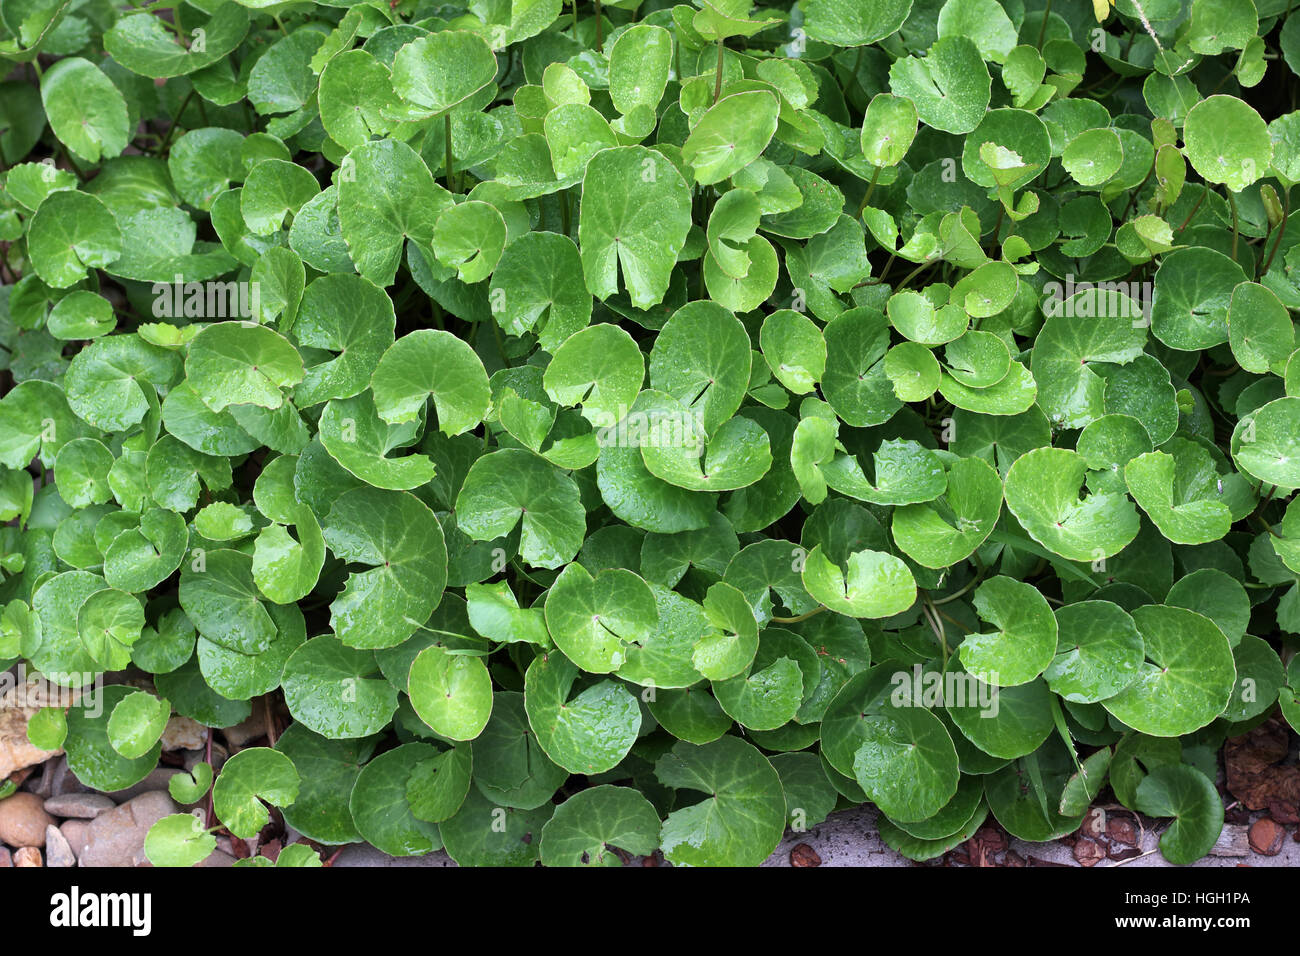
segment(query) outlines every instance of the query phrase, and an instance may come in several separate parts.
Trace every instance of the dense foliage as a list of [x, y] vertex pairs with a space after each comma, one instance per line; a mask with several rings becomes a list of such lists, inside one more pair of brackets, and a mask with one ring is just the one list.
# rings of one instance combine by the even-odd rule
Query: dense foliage
[[324, 847], [364, 840], [393, 855], [445, 850], [461, 864], [617, 864], [614, 848], [694, 865], [752, 864], [838, 807], [873, 802], [888, 844], [924, 860], [962, 843], [989, 817], [1032, 842], [1069, 834], [1105, 786], [1122, 805], [1171, 821], [1160, 843], [1170, 861], [1197, 860], [1217, 839], [1225, 812], [1214, 782], [1220, 744], [1278, 712], [1300, 726], [1300, 669], [1290, 650], [1300, 619], [1300, 370], [1290, 309], [1300, 309], [1300, 227], [1288, 227], [1291, 188], [1300, 177], [1300, 20], [1275, 0], [806, 0], [796, 3], [514, 0], [162, 0], [132, 8], [106, 0], [5, 0], [0, 5], [0, 156], [0, 376], [0, 656], [75, 689], [124, 670], [98, 696], [37, 713], [28, 732], [94, 789], [121, 790], [154, 769], [171, 713], [222, 729], [282, 700], [295, 722], [278, 738], [172, 781], [181, 802], [211, 801], [211, 818], [167, 817], [149, 836], [154, 863], [188, 865], [210, 853], [217, 828], [252, 838], [277, 806], [296, 830]]

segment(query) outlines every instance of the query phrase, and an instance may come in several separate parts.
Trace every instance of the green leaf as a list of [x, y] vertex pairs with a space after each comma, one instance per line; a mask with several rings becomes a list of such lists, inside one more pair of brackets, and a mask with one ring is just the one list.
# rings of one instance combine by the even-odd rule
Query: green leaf
[[71, 707], [67, 716], [68, 735], [65, 745], [69, 767], [80, 782], [87, 787], [107, 792], [117, 791], [134, 785], [142, 780], [156, 767], [161, 750], [161, 743], [156, 743], [145, 755], [135, 758], [123, 758], [111, 746], [108, 736], [108, 722], [115, 707], [133, 691], [125, 685], [107, 685], [95, 694], [96, 707]]
[[945, 492], [932, 502], [904, 505], [895, 509], [891, 529], [895, 542], [902, 551], [923, 566], [936, 569], [949, 567], [972, 554], [996, 526], [1002, 503], [1002, 483], [995, 470], [980, 458], [961, 458], [949, 466]]
[[1168, 539], [1178, 544], [1202, 544], [1224, 537], [1232, 523], [1232, 515], [1228, 505], [1216, 497], [1222, 485], [1209, 454], [1199, 446], [1184, 442], [1177, 445], [1174, 455], [1159, 451], [1146, 453], [1129, 461], [1124, 469], [1124, 478], [1131, 495]]
[[643, 643], [653, 632], [659, 614], [654, 594], [644, 580], [634, 573], [623, 569], [607, 569], [592, 577], [581, 564], [574, 563], [565, 568], [548, 591], [545, 606], [546, 624], [554, 641], [564, 656], [584, 670], [593, 673], [610, 673], [618, 670], [627, 658], [627, 645]]
[[615, 425], [625, 415], [639, 393], [645, 374], [643, 357], [630, 335], [616, 325], [597, 324], [571, 334], [556, 351], [545, 371], [543, 385], [548, 396], [560, 406], [578, 406], [583, 416], [596, 428]]
[[555, 763], [573, 773], [593, 775], [612, 769], [625, 757], [636, 740], [641, 723], [641, 712], [636, 698], [621, 684], [613, 680], [602, 680], [583, 687], [575, 693], [574, 685], [579, 675], [579, 669], [562, 654], [551, 652], [535, 657], [525, 674], [524, 700], [529, 722], [542, 748]]
[[459, 528], [476, 541], [490, 541], [510, 533], [517, 525], [521, 527], [520, 554], [530, 565], [552, 569], [560, 567], [573, 558], [581, 546], [585, 529], [585, 514], [577, 486], [569, 476], [532, 453], [517, 449], [502, 449], [477, 459], [467, 473], [456, 501], [455, 511]]
[[1043, 674], [1052, 690], [1066, 700], [1081, 703], [1092, 703], [1113, 697], [1136, 679], [1143, 661], [1144, 642], [1132, 617], [1119, 606], [1108, 601], [1088, 600], [1061, 607], [1055, 613], [1058, 625], [1056, 656]]
[[1273, 146], [1264, 122], [1254, 109], [1236, 97], [1225, 95], [1212, 95], [1197, 104], [1188, 112], [1184, 127], [1185, 154], [1193, 167], [1207, 182], [1226, 184], [1231, 191], [1239, 192], [1266, 174], [1273, 155]]
[[214, 777], [212, 765], [204, 761], [199, 761], [190, 772], [177, 773], [168, 780], [168, 792], [176, 802], [183, 804], [198, 803], [207, 793], [212, 784]]
[[853, 552], [847, 558], [847, 569], [828, 558], [819, 544], [807, 557], [802, 573], [803, 582], [810, 595], [833, 611], [859, 618], [883, 618], [906, 611], [916, 599], [916, 584], [912, 574], [903, 561], [890, 554], [869, 550]]
[[309, 171], [288, 161], [274, 158], [257, 163], [248, 174], [240, 196], [241, 213], [249, 231], [256, 236], [271, 235], [283, 227], [287, 217], [296, 215], [300, 208], [319, 192], [319, 184]]
[[461, 103], [492, 82], [497, 72], [496, 59], [487, 43], [475, 33], [462, 30], [452, 30], [424, 35], [405, 45], [397, 53], [392, 65], [392, 84], [397, 94], [413, 108], [414, 117], [431, 117], [441, 115]]
[[810, 37], [832, 44], [847, 46], [862, 46], [882, 40], [899, 30], [912, 10], [912, 0], [886, 0], [882, 3], [865, 6], [849, 0], [809, 0], [804, 5], [805, 25]]
[[541, 347], [553, 354], [566, 338], [588, 325], [592, 310], [592, 297], [583, 284], [583, 265], [577, 247], [569, 237], [547, 232], [531, 232], [508, 244], [490, 280], [489, 299], [493, 314], [503, 329], [514, 336], [536, 329]]
[[927, 125], [950, 133], [963, 134], [974, 130], [984, 115], [990, 101], [991, 83], [987, 69], [975, 43], [965, 36], [957, 35], [940, 39], [931, 46], [924, 58], [906, 57], [895, 61], [890, 70], [890, 89], [894, 95], [912, 100], [921, 121]]
[[1300, 488], [1300, 398], [1284, 397], [1268, 403], [1239, 419], [1232, 435], [1231, 445], [1233, 459], [1242, 470], [1261, 481], [1267, 482], [1288, 490]]
[[422, 651], [415, 659], [410, 670], [409, 689], [412, 704], [420, 718], [441, 736], [454, 740], [470, 740], [478, 736], [487, 722], [492, 708], [492, 689], [487, 667], [480, 657], [454, 654], [442, 647], [432, 646]]
[[261, 602], [252, 577], [252, 558], [243, 553], [228, 548], [196, 553], [194, 558], [182, 571], [179, 592], [180, 605], [201, 634], [216, 643], [245, 654], [263, 653], [275, 638], [277, 629], [269, 613]]
[[271, 820], [263, 802], [279, 807], [290, 805], [296, 800], [300, 783], [300, 777], [291, 760], [281, 752], [268, 748], [255, 747], [242, 750], [225, 763], [213, 788], [213, 807], [217, 816], [234, 836], [245, 839], [253, 838]]
[[229, 405], [250, 404], [270, 409], [279, 408], [284, 402], [283, 390], [303, 381], [302, 359], [289, 340], [273, 330], [250, 322], [221, 322], [206, 327], [191, 341], [185, 360], [186, 376], [191, 386], [211, 411], [220, 412]]
[[1052, 662], [1057, 646], [1057, 621], [1049, 604], [1034, 586], [1000, 575], [985, 580], [975, 592], [973, 603], [981, 618], [995, 625], [997, 630], [986, 633], [970, 633], [963, 638], [960, 648], [961, 660], [967, 671], [984, 681], [1004, 688], [1024, 684], [1041, 674]]
[[441, 527], [428, 507], [411, 493], [356, 487], [335, 500], [322, 526], [324, 537], [335, 557], [370, 569], [350, 573], [343, 589], [330, 605], [331, 623], [341, 643], [354, 648], [381, 648], [395, 646], [410, 637], [437, 607], [447, 580], [447, 556]]
[[87, 276], [87, 269], [105, 268], [117, 260], [122, 253], [123, 239], [112, 213], [99, 199], [79, 192], [61, 191], [51, 195], [32, 216], [28, 238], [28, 249], [33, 268], [47, 284], [55, 288], [67, 288]]
[[407, 797], [408, 791], [415, 778], [417, 769], [437, 753], [432, 746], [421, 743], [407, 743], [379, 755], [362, 768], [351, 791], [349, 809], [361, 836], [373, 845], [392, 856], [420, 856], [442, 846], [438, 825], [417, 818]]
[[465, 342], [441, 330], [418, 330], [400, 338], [383, 354], [371, 377], [375, 409], [384, 421], [394, 424], [415, 421], [431, 395], [442, 432], [450, 436], [461, 434], [478, 424], [487, 414], [491, 396], [486, 373], [479, 358]]
[[693, 168], [696, 183], [707, 185], [729, 178], [762, 154], [776, 131], [779, 107], [778, 98], [769, 92], [758, 90], [734, 94], [721, 98], [707, 110], [694, 127], [682, 148], [682, 159]]
[[90, 61], [77, 57], [68, 57], [58, 61], [45, 72], [40, 81], [41, 98], [52, 130], [61, 142], [80, 158], [92, 163], [117, 156], [123, 152], [130, 139], [130, 122], [125, 98], [109, 78]]
[[578, 238], [587, 289], [602, 301], [617, 293], [619, 271], [634, 307], [646, 309], [664, 300], [674, 263], [685, 244], [690, 224], [690, 193], [677, 168], [661, 154], [639, 146], [625, 146], [600, 151], [589, 162], [583, 182]]
[[295, 719], [311, 730], [333, 740], [353, 739], [366, 737], [385, 727], [397, 709], [397, 693], [386, 679], [374, 676], [376, 669], [373, 652], [346, 647], [331, 635], [322, 635], [305, 642], [291, 655], [284, 668], [283, 685], [286, 702]]
[[166, 816], [153, 823], [146, 835], [144, 843], [145, 854], [151, 864], [157, 867], [190, 867], [198, 865], [216, 849], [216, 837], [205, 829], [202, 822], [196, 816], [186, 813], [178, 813]]
[[658, 846], [660, 819], [652, 804], [638, 792], [628, 788], [603, 785], [578, 792], [560, 805], [542, 830], [540, 852], [544, 866], [620, 866], [623, 860], [612, 849], [618, 849], [636, 855], [648, 855]]
[[47, 706], [42, 708], [28, 718], [26, 732], [27, 738], [30, 744], [40, 750], [55, 751], [62, 749], [67, 737], [67, 719], [66, 712], [60, 708]]
[[1068, 449], [1040, 448], [1024, 454], [1015, 461], [1006, 475], [1005, 494], [1007, 506], [1030, 535], [1052, 552], [1074, 561], [1097, 561], [1118, 554], [1137, 536], [1139, 525], [1138, 514], [1126, 496], [1110, 493], [1091, 494], [1079, 499], [1087, 466], [1081, 455]]
[[170, 703], [143, 691], [138, 691], [127, 696], [115, 706], [110, 716], [107, 728], [110, 744], [121, 756], [132, 759], [148, 754], [161, 737], [171, 712]]
[[1235, 669], [1227, 639], [1211, 619], [1184, 609], [1161, 605], [1148, 605], [1134, 609], [1132, 616], [1144, 641], [1146, 661], [1141, 664], [1134, 681], [1118, 694], [1102, 702], [1108, 711], [1130, 727], [1153, 736], [1177, 736], [1192, 732], [1208, 724], [1228, 707], [1235, 682]]
[[636, 24], [621, 32], [609, 51], [609, 90], [611, 99], [616, 109], [625, 116], [639, 105], [657, 109], [669, 79], [674, 48], [672, 34], [661, 26]]
[[1192, 863], [1206, 855], [1217, 841], [1224, 823], [1223, 803], [1212, 783], [1204, 774], [1188, 765], [1155, 767], [1137, 787], [1137, 804], [1141, 812], [1154, 816], [1175, 818], [1162, 835], [1159, 844], [1162, 854], [1169, 862], [1179, 865]]
[[425, 163], [412, 148], [396, 140], [384, 139], [367, 142], [353, 149], [344, 159], [338, 185], [338, 206], [339, 228], [349, 255], [361, 275], [382, 288], [393, 283], [407, 237], [426, 247], [431, 244], [435, 225], [441, 212], [454, 203], [449, 193], [435, 183]]
[[704, 866], [756, 866], [776, 848], [783, 832], [786, 809], [779, 775], [756, 748], [735, 737], [724, 737], [703, 746], [679, 742], [655, 764], [655, 775], [663, 785], [707, 794], [703, 801], [670, 813], [662, 825], [660, 843], [666, 858], [675, 865]]

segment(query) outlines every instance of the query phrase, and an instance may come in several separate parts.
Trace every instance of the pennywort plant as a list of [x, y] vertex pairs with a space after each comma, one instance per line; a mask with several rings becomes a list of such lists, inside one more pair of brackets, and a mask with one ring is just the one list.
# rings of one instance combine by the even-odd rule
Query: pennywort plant
[[[446, 851], [461, 864], [610, 864], [658, 849], [676, 865], [750, 865], [839, 807], [874, 803], [886, 842], [918, 861], [953, 849], [990, 818], [1030, 842], [1068, 835], [1099, 796], [1169, 822], [1160, 849], [1179, 864], [1206, 854], [1224, 822], [1215, 755], [1223, 741], [1271, 718], [1300, 726], [1300, 505], [1300, 377], [1292, 312], [1300, 306], [1300, 227], [1288, 227], [1300, 163], [1300, 22], [1285, 0], [992, 0], [608, 1], [260, 0], [34, 0], [0, 6], [0, 176], [0, 518], [0, 657], [85, 694], [35, 716], [28, 733], [93, 789], [121, 790], [155, 767], [170, 714], [221, 729], [287, 707], [290, 727], [171, 781], [175, 799], [208, 812], [160, 821], [146, 847], [156, 865], [192, 865], [212, 852], [217, 830], [252, 839], [276, 814], [320, 847], [365, 841], [392, 855]], [[279, 863], [320, 863], [304, 844]]]

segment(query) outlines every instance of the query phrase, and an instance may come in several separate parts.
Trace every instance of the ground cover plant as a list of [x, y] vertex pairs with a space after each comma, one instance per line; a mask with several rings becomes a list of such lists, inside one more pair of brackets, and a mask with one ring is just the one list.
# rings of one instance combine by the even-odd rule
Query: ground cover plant
[[[610, 865], [658, 850], [674, 865], [752, 865], [838, 808], [874, 803], [885, 842], [917, 861], [945, 854], [990, 819], [1030, 842], [1068, 835], [1099, 796], [1162, 821], [1161, 852], [1176, 864], [1205, 856], [1220, 834], [1219, 752], [1224, 741], [1274, 718], [1300, 728], [1300, 504], [1300, 370], [1291, 311], [1300, 307], [1300, 227], [1287, 227], [1300, 166], [1300, 23], [1282, 0], [810, 0], [797, 3], [514, 0], [192, 0], [6, 0], [0, 4], [0, 279], [0, 659], [81, 694], [33, 713], [25, 733], [95, 790], [121, 791], [155, 768], [172, 714], [224, 729], [266, 711], [268, 740], [172, 780], [172, 796], [201, 810], [160, 820], [145, 847], [155, 865], [193, 865], [212, 853], [218, 832], [252, 839], [277, 815], [321, 849], [362, 840], [396, 856], [445, 850], [462, 865]], [[279, 863], [320, 863], [305, 843]]]

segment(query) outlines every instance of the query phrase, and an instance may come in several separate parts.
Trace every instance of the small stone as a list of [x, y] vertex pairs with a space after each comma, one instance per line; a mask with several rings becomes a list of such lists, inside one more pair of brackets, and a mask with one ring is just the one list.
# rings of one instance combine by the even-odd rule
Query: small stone
[[158, 791], [166, 791], [171, 777], [180, 772], [180, 768], [159, 766], [149, 772], [145, 779], [131, 787], [119, 791], [115, 791], [108, 794], [119, 804], [123, 804], [143, 794]]
[[1280, 852], [1286, 833], [1285, 828], [1270, 818], [1266, 817], [1255, 822], [1249, 829], [1249, 843], [1251, 850], [1260, 855], [1267, 856], [1275, 856]]
[[39, 847], [44, 845], [46, 827], [56, 822], [44, 809], [44, 801], [36, 794], [20, 792], [0, 801], [0, 842], [19, 847]]
[[819, 867], [822, 862], [818, 853], [809, 845], [805, 843], [799, 843], [790, 851], [790, 862], [792, 867]]
[[235, 857], [223, 852], [219, 850], [214, 850], [209, 856], [202, 861], [195, 865], [199, 868], [224, 868], [233, 867], [236, 861]]
[[47, 867], [52, 868], [70, 868], [76, 866], [76, 858], [68, 841], [57, 827], [50, 825], [46, 831], [46, 847]]
[[51, 762], [56, 766], [52, 776], [52, 786], [50, 795], [56, 796], [68, 793], [78, 793], [89, 792], [89, 788], [79, 781], [69, 768], [66, 756], [60, 756]]
[[183, 758], [181, 766], [187, 772], [192, 772], [195, 766], [202, 762], [209, 762], [214, 771], [219, 770], [228, 758], [227, 748], [220, 742], [213, 743], [210, 761], [205, 750], [179, 752]]
[[1081, 837], [1075, 844], [1072, 851], [1075, 860], [1083, 867], [1091, 867], [1106, 858], [1106, 852], [1097, 841], [1089, 837]]
[[1131, 821], [1123, 817], [1112, 817], [1107, 824], [1107, 833], [1111, 841], [1130, 846], [1136, 846], [1138, 835], [1137, 829]]
[[13, 868], [13, 863], [11, 851], [6, 847], [0, 846], [0, 868]]
[[180, 715], [174, 715], [169, 719], [161, 738], [163, 751], [190, 750], [201, 750], [206, 744], [207, 728], [190, 718]]
[[15, 867], [33, 867], [37, 868], [42, 867], [42, 858], [41, 851], [37, 848], [33, 846], [27, 846], [19, 849], [15, 852], [13, 858]]
[[66, 793], [46, 799], [44, 806], [46, 812], [57, 817], [81, 819], [93, 819], [117, 806], [112, 799], [102, 794], [94, 793]]
[[70, 819], [63, 822], [59, 828], [61, 833], [67, 840], [75, 855], [79, 857], [85, 845], [88, 835], [90, 825], [89, 821], [77, 819]]
[[177, 811], [177, 807], [166, 792], [154, 791], [139, 795], [96, 818], [89, 825], [84, 848], [78, 855], [81, 865], [87, 867], [128, 867], [139, 866], [147, 862], [143, 849], [144, 841], [150, 827], [160, 819]]
[[221, 732], [230, 748], [240, 748], [266, 734], [266, 720], [263, 708], [257, 706], [251, 716], [240, 723], [230, 727], [222, 728]]
[[[13, 773], [43, 763], [62, 752], [41, 750], [30, 743], [26, 733], [28, 720], [45, 706], [67, 706], [79, 698], [79, 692], [56, 687], [43, 679], [37, 679], [13, 686], [0, 695], [0, 780]], [[23, 780], [15, 780], [18, 785]]]

